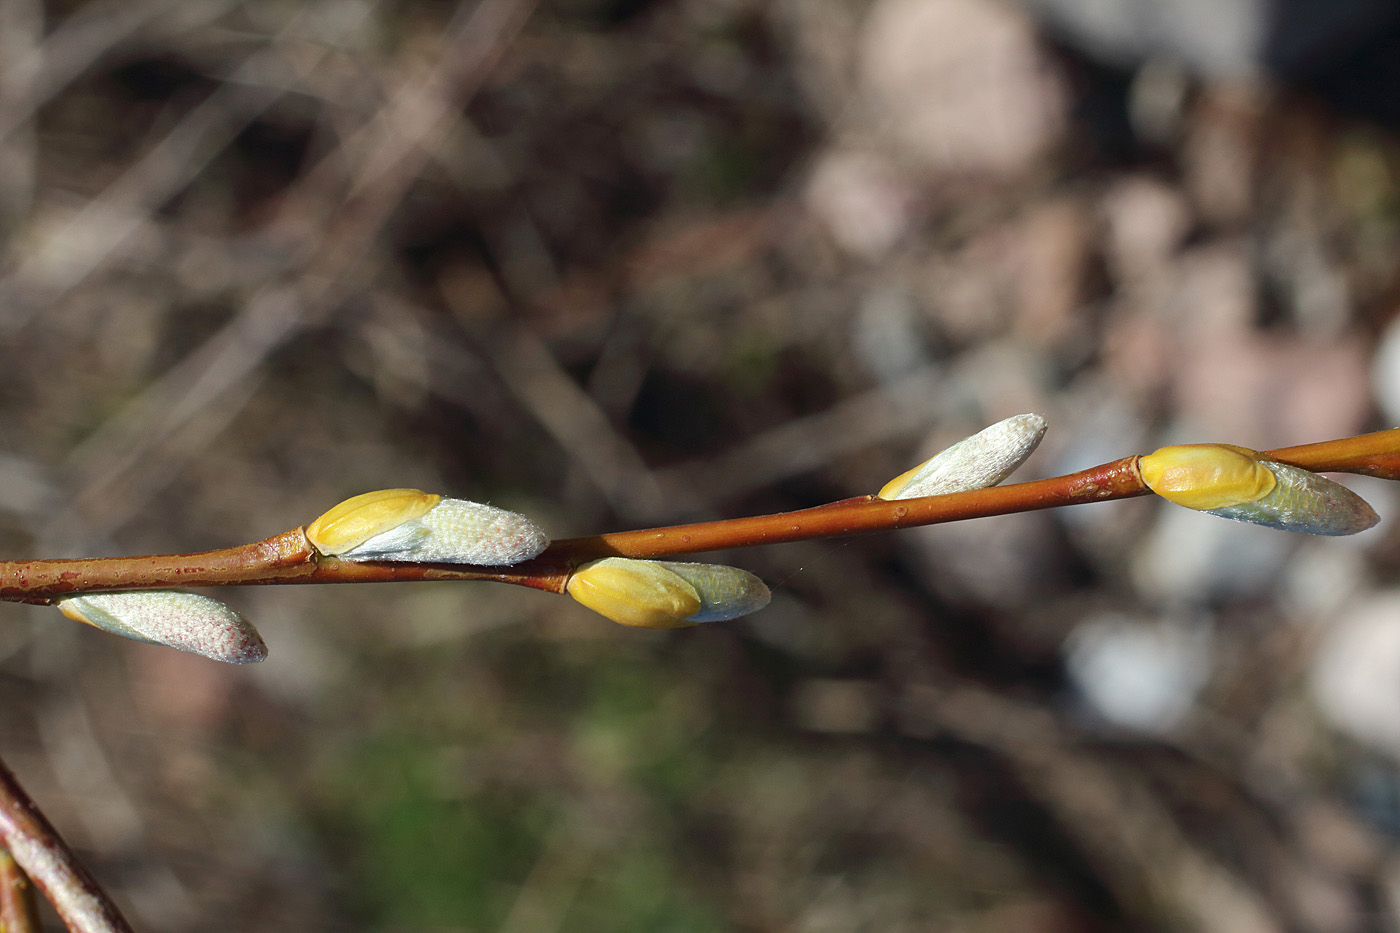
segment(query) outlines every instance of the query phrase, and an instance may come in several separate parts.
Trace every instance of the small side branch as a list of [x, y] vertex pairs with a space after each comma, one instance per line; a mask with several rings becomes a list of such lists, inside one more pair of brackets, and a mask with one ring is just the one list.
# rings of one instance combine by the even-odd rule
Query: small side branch
[[0, 847], [0, 933], [41, 933], [41, 929], [33, 887], [28, 877], [6, 848]]
[[78, 933], [132, 933], [132, 929], [114, 904], [18, 783], [13, 774], [0, 761], [0, 844], [52, 904], [68, 930]]

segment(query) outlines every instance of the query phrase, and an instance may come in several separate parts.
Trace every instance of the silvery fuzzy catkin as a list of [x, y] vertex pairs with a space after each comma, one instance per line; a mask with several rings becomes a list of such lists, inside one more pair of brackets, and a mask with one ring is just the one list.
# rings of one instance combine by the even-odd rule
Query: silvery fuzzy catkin
[[1034, 452], [1045, 432], [1048, 422], [1039, 414], [1021, 414], [1004, 420], [954, 444], [922, 464], [890, 481], [878, 492], [878, 499], [895, 500], [945, 494], [995, 486], [1014, 472]]
[[1210, 514], [1230, 519], [1263, 525], [1281, 530], [1331, 536], [1350, 535], [1373, 527], [1380, 518], [1365, 500], [1342, 485], [1310, 471], [1282, 463], [1262, 461], [1261, 465], [1275, 476], [1276, 483], [1271, 491], [1258, 500], [1210, 510]]
[[549, 545], [549, 538], [537, 524], [522, 514], [470, 501], [444, 498], [420, 517], [403, 522], [338, 555], [343, 559], [361, 561], [369, 560], [458, 563], [495, 566], [515, 564], [537, 556]]
[[205, 596], [170, 590], [146, 590], [82, 595], [59, 600], [58, 609], [70, 618], [133, 640], [171, 647], [229, 663], [250, 663], [265, 660], [268, 650], [255, 628], [227, 605]]

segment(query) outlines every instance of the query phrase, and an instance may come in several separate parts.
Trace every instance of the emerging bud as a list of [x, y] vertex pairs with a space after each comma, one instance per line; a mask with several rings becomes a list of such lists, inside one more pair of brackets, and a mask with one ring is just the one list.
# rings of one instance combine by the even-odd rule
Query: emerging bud
[[1139, 459], [1144, 482], [1157, 494], [1179, 505], [1234, 520], [1258, 524], [1282, 530], [1321, 535], [1350, 535], [1374, 526], [1380, 518], [1366, 502], [1350, 490], [1311, 471], [1265, 459], [1255, 451], [1231, 445], [1203, 444], [1164, 447]]
[[1006, 419], [952, 445], [921, 465], [902, 474], [885, 485], [876, 496], [881, 499], [897, 500], [959, 492], [995, 486], [1014, 472], [1034, 451], [1045, 433], [1048, 422], [1039, 414], [1023, 414]]
[[458, 563], [496, 566], [514, 564], [538, 556], [550, 543], [541, 527], [521, 514], [466, 500], [446, 499], [416, 490], [398, 489], [365, 494], [342, 502], [305, 529], [309, 541], [323, 554], [353, 561], [396, 561]]
[[201, 595], [168, 590], [149, 590], [83, 595], [62, 599], [56, 606], [69, 618], [132, 640], [171, 647], [230, 663], [250, 663], [265, 660], [267, 648], [254, 627], [225, 604]]
[[739, 569], [720, 565], [668, 562], [612, 557], [591, 562], [575, 570], [567, 586], [568, 593], [580, 603], [620, 624], [648, 628], [675, 628], [704, 622], [729, 620], [759, 609], [769, 603], [769, 590], [757, 577]]

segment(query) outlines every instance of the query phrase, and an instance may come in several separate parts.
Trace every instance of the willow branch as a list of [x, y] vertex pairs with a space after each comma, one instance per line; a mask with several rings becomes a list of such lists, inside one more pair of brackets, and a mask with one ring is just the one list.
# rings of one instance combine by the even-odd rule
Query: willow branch
[[[322, 555], [310, 545], [302, 527], [247, 545], [193, 554], [0, 562], [0, 600], [48, 603], [68, 595], [138, 589], [273, 584], [309, 584], [465, 580], [501, 582], [564, 593], [571, 572], [582, 563], [611, 555], [652, 560], [718, 550], [853, 535], [1146, 495], [1136, 455], [1073, 473], [1029, 482], [919, 498], [888, 500], [864, 496], [790, 512], [617, 532], [558, 540], [533, 560], [506, 567], [410, 562], [340, 560]], [[1400, 480], [1400, 428], [1355, 437], [1261, 452], [1269, 458], [1316, 472], [1350, 472]]]
[[583, 562], [607, 556], [659, 558], [727, 548], [755, 546], [887, 530], [1140, 495], [1146, 491], [1136, 468], [1136, 456], [1075, 473], [1038, 481], [953, 494], [895, 501], [861, 497], [792, 512], [605, 534], [557, 541], [536, 559], [505, 568], [436, 564], [338, 560], [317, 554], [299, 528], [253, 544], [203, 553], [133, 557], [0, 562], [0, 599], [43, 603], [72, 594], [138, 589], [265, 584], [312, 584], [449, 580], [491, 580], [563, 593], [570, 572]]
[[0, 842], [53, 906], [68, 930], [78, 933], [133, 933], [114, 904], [25, 792], [5, 765], [0, 761]]

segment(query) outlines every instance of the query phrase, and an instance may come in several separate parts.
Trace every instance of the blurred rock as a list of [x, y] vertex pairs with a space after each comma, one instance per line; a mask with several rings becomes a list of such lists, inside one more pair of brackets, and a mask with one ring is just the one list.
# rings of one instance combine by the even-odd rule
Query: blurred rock
[[1203, 74], [1215, 77], [1249, 75], [1266, 68], [1288, 74], [1316, 68], [1321, 61], [1340, 59], [1377, 28], [1393, 21], [1395, 9], [1387, 0], [1093, 0], [1025, 0], [1044, 20], [1092, 56], [1113, 64], [1128, 65], [1159, 57], [1181, 59]]
[[1382, 334], [1371, 368], [1371, 381], [1376, 400], [1380, 406], [1389, 425], [1400, 425], [1400, 316], [1396, 316]]
[[1080, 312], [1091, 249], [1090, 213], [1076, 199], [1060, 198], [1033, 206], [1020, 221], [1017, 231], [1019, 240], [1014, 259], [1017, 274], [1016, 331], [1036, 346], [1055, 346], [1086, 329], [1087, 321]]
[[1132, 578], [1137, 590], [1162, 605], [1197, 605], [1219, 600], [1249, 599], [1272, 591], [1297, 536], [1219, 518], [1161, 502], [1159, 517], [1133, 557]]
[[1337, 437], [1362, 430], [1371, 405], [1366, 376], [1366, 350], [1360, 341], [1349, 337], [1301, 337], [1283, 331], [1260, 333], [1255, 324], [1258, 308], [1258, 286], [1245, 250], [1238, 244], [1224, 243], [1191, 251], [1178, 261], [1166, 306], [1157, 309], [1158, 319], [1174, 336], [1175, 350], [1171, 367], [1174, 407], [1180, 424], [1205, 435], [1181, 437], [1181, 441], [1218, 440], [1262, 448], [1297, 443], [1306, 438]]
[[1135, 74], [1128, 91], [1128, 114], [1132, 128], [1142, 141], [1158, 146], [1170, 146], [1179, 135], [1186, 117], [1192, 84], [1186, 68], [1179, 62], [1166, 59], [1154, 59], [1146, 62]]
[[1257, 83], [1235, 82], [1204, 87], [1195, 105], [1181, 156], [1186, 185], [1202, 217], [1208, 222], [1219, 225], [1237, 225], [1245, 221], [1253, 205], [1256, 186], [1257, 158], [1268, 97], [1267, 88]]
[[929, 363], [929, 356], [914, 303], [906, 292], [894, 286], [876, 289], [867, 295], [853, 321], [851, 340], [852, 349], [865, 368], [883, 383], [893, 383], [916, 369]]
[[925, 575], [936, 581], [939, 591], [961, 600], [969, 600], [1008, 611], [1023, 608], [1063, 576], [1052, 520], [1045, 515], [1018, 515], [972, 521], [947, 523], [909, 530], [906, 534], [919, 549], [926, 564]]
[[1321, 638], [1310, 670], [1310, 686], [1323, 717], [1341, 732], [1389, 756], [1400, 759], [1400, 591], [1393, 590], [1380, 592], [1340, 614]]
[[1170, 382], [1175, 374], [1176, 355], [1173, 346], [1173, 333], [1170, 323], [1157, 316], [1132, 313], [1132, 309], [1119, 306], [1111, 310], [1105, 323], [1101, 347], [1104, 370], [1115, 390], [1141, 400], [1155, 399]]
[[203, 658], [179, 651], [155, 651], [139, 648], [128, 652], [133, 698], [142, 714], [164, 730], [206, 738], [227, 723], [227, 719], [235, 713], [234, 693], [240, 678], [225, 665], [210, 664]]
[[1015, 10], [990, 0], [880, 0], [869, 14], [861, 40], [859, 68], [863, 93], [877, 121], [901, 146], [906, 156], [931, 172], [999, 179], [1021, 174], [1061, 139], [1066, 127], [1066, 90], [1039, 45], [1030, 22]]
[[1253, 330], [1258, 305], [1257, 286], [1254, 280], [1248, 244], [1236, 239], [1216, 241], [1187, 251], [1168, 270], [1173, 288], [1163, 312], [1169, 316], [1175, 330], [1192, 340], [1204, 343], [1220, 343]]
[[987, 424], [1016, 413], [1046, 411], [1054, 376], [1050, 361], [1045, 354], [1017, 341], [1002, 340], [988, 342], [959, 356], [951, 370], [952, 380], [948, 390], [950, 394], [965, 398], [982, 413], [981, 424], [971, 426], [964, 436]]
[[1012, 308], [1011, 282], [1004, 264], [1012, 240], [1005, 230], [999, 230], [994, 234], [984, 235], [952, 255], [933, 257], [925, 264], [919, 284], [920, 298], [944, 336], [955, 344], [974, 344], [987, 341], [1007, 330]]
[[792, 716], [800, 728], [821, 732], [842, 733], [868, 732], [876, 725], [879, 712], [878, 696], [875, 684], [863, 681], [811, 678], [795, 686], [790, 701]]
[[1129, 175], [1111, 185], [1100, 203], [1105, 228], [1108, 259], [1115, 278], [1121, 282], [1131, 283], [1160, 274], [1189, 232], [1192, 220], [1190, 211], [1179, 190], [1159, 179], [1144, 175]]
[[1076, 0], [1028, 0], [1027, 4], [1057, 30], [1093, 57], [1115, 64], [1130, 65], [1155, 57], [1181, 58], [1206, 73], [1233, 75], [1254, 72], [1267, 30], [1264, 4], [1258, 0], [1100, 0], [1091, 4]]
[[1199, 692], [1210, 676], [1213, 638], [1209, 627], [1167, 622], [1151, 624], [1107, 613], [1090, 619], [1078, 626], [1063, 647], [1067, 671], [1079, 696], [1096, 715], [1111, 725], [1156, 735], [1170, 732], [1189, 713]]
[[[1343, 540], [1320, 538], [1307, 540], [1300, 546], [1291, 563], [1280, 593], [1280, 602], [1290, 611], [1313, 618], [1327, 618], [1339, 610], [1359, 591], [1367, 585], [1365, 561], [1360, 541], [1351, 538]], [[1343, 545], [1348, 542], [1358, 545], [1349, 547]]]
[[917, 191], [894, 167], [878, 155], [863, 152], [837, 151], [825, 154], [817, 164], [808, 183], [804, 198], [807, 208], [823, 225], [836, 243], [850, 254], [873, 261], [888, 253], [910, 228], [917, 205]]
[[1363, 431], [1371, 405], [1365, 347], [1355, 339], [1310, 340], [1242, 334], [1233, 339], [1205, 339], [1186, 343], [1177, 367], [1174, 393], [1180, 419], [1210, 435], [1199, 439], [1221, 440], [1264, 448], [1347, 435]]

